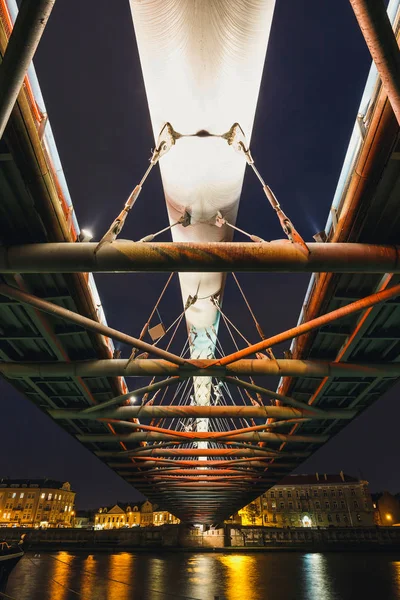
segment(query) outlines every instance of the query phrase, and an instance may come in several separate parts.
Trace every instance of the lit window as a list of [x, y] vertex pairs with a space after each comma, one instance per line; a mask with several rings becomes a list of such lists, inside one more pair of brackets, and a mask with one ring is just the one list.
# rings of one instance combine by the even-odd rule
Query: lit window
[[48, 500], [51, 500], [52, 499], [52, 495], [50, 492], [48, 495]]
[[24, 497], [24, 493], [20, 493], [20, 498], [23, 498]]
[[6, 519], [7, 517], [7, 513], [3, 513], [3, 518]]
[[44, 499], [45, 497], [45, 493], [42, 493], [41, 495], [41, 499]]
[[12, 498], [15, 498], [16, 497], [16, 493], [12, 493]]
[[67, 512], [68, 508], [67, 504], [66, 506], [65, 504], [64, 511], [65, 512]]

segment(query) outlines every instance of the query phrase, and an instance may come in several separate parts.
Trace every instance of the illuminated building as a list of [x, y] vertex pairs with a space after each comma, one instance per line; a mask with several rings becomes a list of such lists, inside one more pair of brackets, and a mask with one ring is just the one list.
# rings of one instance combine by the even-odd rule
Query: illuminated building
[[260, 525], [274, 527], [344, 527], [370, 526], [374, 525], [374, 509], [367, 481], [357, 479], [342, 473], [335, 474], [289, 475], [252, 503], [240, 510], [238, 514], [242, 525]]
[[74, 523], [74, 514], [75, 492], [72, 491], [69, 483], [48, 479], [25, 480], [21, 479], [4, 479], [0, 479], [0, 527], [72, 527]]
[[160, 526], [160, 525], [173, 524], [177, 524], [180, 522], [179, 519], [167, 511], [159, 510], [155, 508], [153, 512], [153, 525]]
[[144, 527], [154, 525], [176, 524], [180, 521], [170, 513], [166, 511], [157, 510], [157, 506], [154, 506], [147, 500], [141, 503], [129, 505], [120, 503], [108, 508], [106, 507], [99, 509], [95, 516], [95, 529], [109, 529], [125, 527], [135, 527], [139, 526]]
[[398, 525], [400, 522], [400, 503], [398, 498], [387, 491], [382, 492], [384, 493], [372, 494], [373, 505], [375, 512], [375, 519], [377, 525], [386, 526]]

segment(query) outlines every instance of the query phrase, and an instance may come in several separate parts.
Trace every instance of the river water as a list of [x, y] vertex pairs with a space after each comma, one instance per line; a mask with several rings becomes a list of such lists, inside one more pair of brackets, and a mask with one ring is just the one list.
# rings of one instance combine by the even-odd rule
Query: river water
[[27, 553], [10, 576], [6, 592], [8, 596], [18, 600], [70, 600], [80, 598], [87, 600], [213, 600], [217, 597], [221, 600], [355, 600], [385, 600], [400, 599], [400, 556], [384, 553], [307, 553], [291, 552], [245, 553], [200, 553], [166, 552], [162, 554], [138, 553], [90, 554], [62, 552], [36, 554]]

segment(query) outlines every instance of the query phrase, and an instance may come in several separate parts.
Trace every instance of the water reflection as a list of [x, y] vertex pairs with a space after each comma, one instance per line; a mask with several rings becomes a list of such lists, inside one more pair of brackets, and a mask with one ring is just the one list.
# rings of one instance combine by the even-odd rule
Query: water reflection
[[72, 574], [72, 570], [71, 568], [74, 557], [67, 552], [59, 552], [57, 558], [58, 559], [53, 559], [52, 569], [50, 574], [50, 578], [48, 593], [48, 598], [52, 600], [67, 600], [68, 594], [71, 590], [69, 590], [69, 581]]
[[211, 600], [217, 596], [224, 600], [352, 600], [356, 598], [371, 599], [400, 600], [400, 555], [394, 556], [383, 553], [345, 553], [305, 554], [294, 552], [262, 552], [251, 554], [231, 553], [185, 553], [172, 551], [157, 554], [145, 553], [88, 554], [63, 552], [52, 555], [43, 552], [39, 559], [28, 553], [16, 567], [10, 578], [7, 594], [19, 600], [74, 600], [78, 597], [87, 600], [180, 600], [186, 599]]
[[326, 558], [323, 554], [315, 553], [304, 555], [304, 571], [307, 593], [307, 597], [311, 600], [333, 600], [332, 584], [327, 569], [327, 562]]
[[253, 581], [256, 568], [256, 557], [253, 555], [234, 554], [232, 555], [226, 555], [218, 556], [218, 560], [226, 569], [226, 580], [225, 593], [228, 600], [239, 600], [251, 598], [254, 593]]
[[126, 553], [113, 554], [109, 556], [109, 567], [107, 575], [107, 600], [129, 600], [132, 596], [132, 581], [134, 557], [131, 553]]

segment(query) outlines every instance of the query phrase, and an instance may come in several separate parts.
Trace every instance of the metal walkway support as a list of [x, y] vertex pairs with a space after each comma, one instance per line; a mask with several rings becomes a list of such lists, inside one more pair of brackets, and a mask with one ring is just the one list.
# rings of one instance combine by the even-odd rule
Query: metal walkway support
[[280, 377], [289, 376], [305, 378], [344, 377], [400, 377], [400, 363], [371, 363], [361, 364], [289, 359], [278, 359], [274, 361], [264, 360], [238, 360], [224, 367], [215, 366], [215, 360], [187, 361], [187, 365], [181, 367], [172, 363], [157, 359], [141, 359], [133, 360], [127, 365], [127, 359], [110, 359], [108, 360], [94, 360], [70, 362], [49, 362], [45, 363], [35, 362], [21, 362], [0, 363], [0, 373], [8, 378], [43, 377], [118, 377], [179, 376], [183, 378], [194, 377], [211, 377], [222, 378], [226, 375], [276, 376]]
[[9, 40], [3, 60], [0, 66], [0, 139], [1, 139], [22, 86], [28, 68], [32, 60], [56, 0], [23, 0]]
[[0, 273], [53, 273], [106, 272], [277, 272], [400, 273], [400, 250], [396, 245], [374, 245], [355, 243], [307, 243], [310, 253], [305, 253], [301, 245], [287, 241], [278, 241], [258, 243], [226, 242], [203, 243], [179, 242], [151, 243], [127, 241], [120, 240], [103, 246], [96, 253], [97, 243], [59, 243], [31, 244], [0, 248]]
[[397, 41], [387, 14], [383, 0], [349, 0], [352, 6], [359, 25], [372, 57], [381, 78], [383, 86], [387, 94], [398, 122], [400, 125], [400, 53]]

